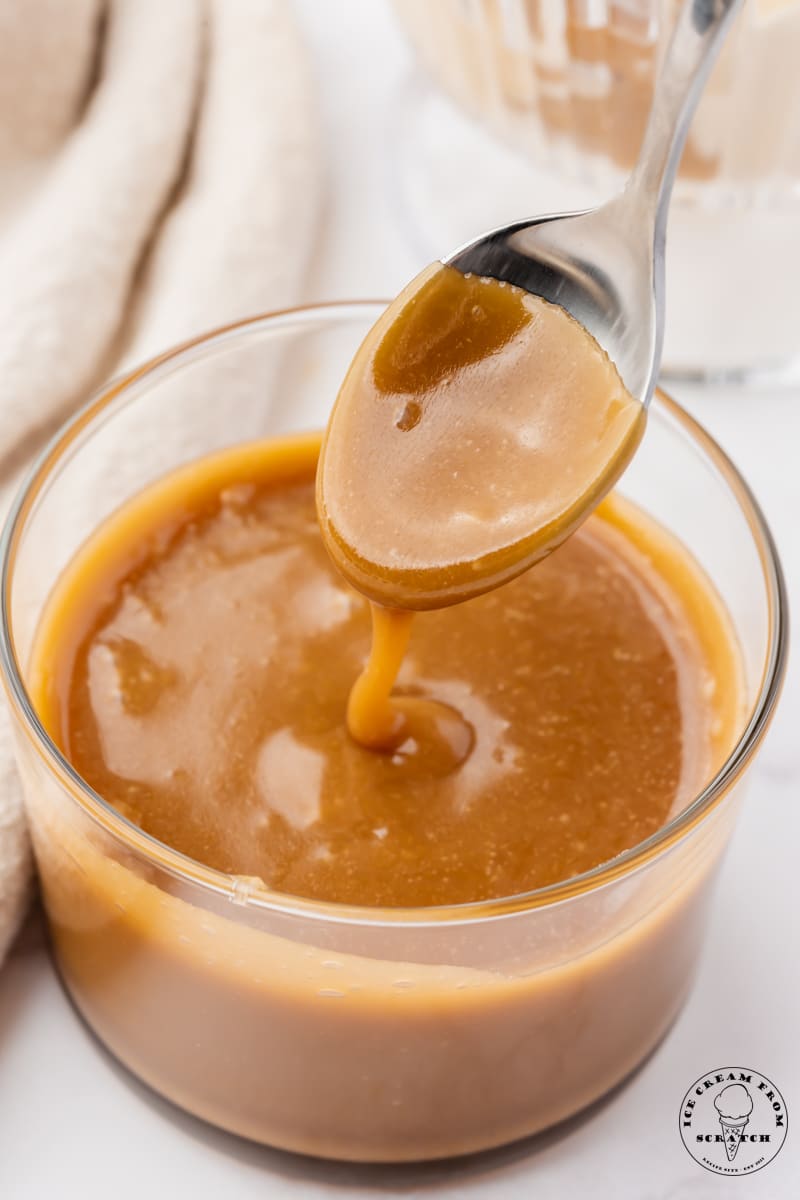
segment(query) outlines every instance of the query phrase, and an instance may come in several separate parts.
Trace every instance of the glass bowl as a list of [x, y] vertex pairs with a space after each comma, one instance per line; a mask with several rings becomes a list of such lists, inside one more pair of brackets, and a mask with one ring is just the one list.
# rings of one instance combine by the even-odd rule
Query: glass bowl
[[162, 474], [198, 456], [255, 437], [322, 426], [347, 364], [382, 306], [366, 302], [287, 311], [230, 326], [171, 351], [108, 387], [58, 435], [41, 458], [12, 508], [3, 536], [0, 650], [53, 950], [63, 983], [86, 1022], [118, 1059], [155, 1090], [199, 1117], [259, 1142], [320, 1156], [368, 1162], [429, 1159], [477, 1151], [537, 1132], [591, 1103], [629, 1074], [663, 1036], [687, 995], [700, 949], [716, 870], [736, 816], [746, 768], [761, 740], [778, 695], [786, 658], [786, 603], [779, 562], [762, 515], [737, 471], [709, 436], [667, 396], [655, 398], [645, 440], [623, 482], [622, 490], [678, 536], [702, 563], [726, 603], [742, 646], [748, 708], [735, 748], [709, 785], [652, 838], [584, 875], [525, 895], [457, 907], [408, 910], [347, 907], [290, 897], [207, 868], [158, 842], [113, 810], [80, 779], [45, 733], [25, 686], [31, 643], [43, 605], [61, 570], [99, 521]]

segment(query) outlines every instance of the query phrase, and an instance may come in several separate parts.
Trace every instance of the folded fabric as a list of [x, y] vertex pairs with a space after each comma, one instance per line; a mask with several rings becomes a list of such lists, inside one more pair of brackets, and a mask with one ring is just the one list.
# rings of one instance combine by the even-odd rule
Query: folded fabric
[[[0, 409], [0, 486], [4, 511], [20, 471], [51, 431], [105, 379], [127, 365], [214, 325], [295, 302], [311, 245], [320, 187], [320, 160], [309, 66], [286, 0], [30, 0], [0, 0]], [[29, 891], [30, 858], [6, 710], [0, 712], [0, 962], [20, 921]]]

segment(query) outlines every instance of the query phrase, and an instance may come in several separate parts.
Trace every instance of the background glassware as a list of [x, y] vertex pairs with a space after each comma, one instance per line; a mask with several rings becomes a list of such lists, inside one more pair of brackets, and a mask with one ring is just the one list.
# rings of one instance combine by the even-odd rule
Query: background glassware
[[[435, 90], [418, 79], [400, 97], [397, 118], [401, 150], [395, 182], [425, 254], [435, 256], [485, 227], [538, 212], [594, 205], [619, 190], [636, 156], [652, 96], [653, 83], [678, 7], [672, 0], [393, 0], [394, 8]], [[800, 262], [800, 1], [749, 0], [726, 44], [695, 115], [674, 199], [668, 246], [668, 312], [665, 365], [672, 375], [749, 377], [760, 372], [789, 375], [800, 361], [799, 308], [794, 282]], [[459, 112], [476, 119], [493, 137], [485, 138]], [[510, 156], [499, 143], [519, 152]]]
[[728, 606], [742, 646], [747, 678], [748, 715], [738, 745], [708, 788], [654, 837], [603, 868], [528, 896], [455, 908], [404, 911], [349, 908], [280, 896], [250, 881], [211, 871], [152, 839], [111, 809], [77, 777], [46, 735], [31, 706], [25, 680], [35, 626], [57, 574], [103, 517], [171, 468], [247, 438], [321, 427], [347, 364], [381, 308], [368, 304], [342, 304], [284, 313], [232, 326], [166, 355], [106, 390], [53, 442], [15, 506], [4, 534], [0, 653], [15, 720], [17, 748], [55, 955], [65, 986], [90, 1026], [126, 1066], [178, 1105], [227, 1129], [276, 1146], [332, 1157], [389, 1161], [440, 1157], [495, 1145], [534, 1132], [591, 1103], [631, 1071], [663, 1035], [690, 989], [715, 873], [737, 811], [744, 769], [759, 743], [777, 697], [785, 660], [784, 588], [770, 535], [742, 480], [707, 434], [663, 395], [654, 399], [647, 436], [621, 488], [679, 536], [705, 567]]

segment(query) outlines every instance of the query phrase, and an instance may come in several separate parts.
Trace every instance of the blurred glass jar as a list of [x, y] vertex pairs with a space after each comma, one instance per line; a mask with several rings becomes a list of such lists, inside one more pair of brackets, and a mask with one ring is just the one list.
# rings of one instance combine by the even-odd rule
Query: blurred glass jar
[[[757, 371], [787, 371], [800, 356], [794, 276], [800, 263], [800, 0], [748, 0], [715, 68], [693, 122], [683, 159], [670, 223], [666, 362], [675, 374], [748, 376]], [[535, 170], [522, 208], [508, 215], [506, 202], [498, 219], [599, 202], [620, 188], [637, 155], [652, 98], [654, 81], [679, 7], [674, 0], [426, 0], [393, 0], [394, 7], [420, 61], [436, 84], [456, 105], [524, 155]], [[475, 187], [514, 194], [519, 179], [505, 181], [497, 164], [484, 164], [476, 176], [474, 154], [465, 166]], [[446, 158], [459, 138], [439, 138]]]

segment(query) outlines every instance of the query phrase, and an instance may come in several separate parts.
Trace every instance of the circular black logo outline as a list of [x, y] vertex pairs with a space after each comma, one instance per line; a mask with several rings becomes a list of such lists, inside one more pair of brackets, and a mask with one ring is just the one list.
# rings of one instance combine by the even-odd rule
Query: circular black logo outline
[[[725, 1178], [741, 1177], [754, 1174], [768, 1166], [775, 1160], [786, 1142], [789, 1126], [787, 1105], [784, 1096], [771, 1079], [759, 1071], [746, 1067], [727, 1067], [713, 1069], [698, 1076], [683, 1095], [678, 1114], [678, 1130], [680, 1140], [690, 1158], [711, 1174]], [[722, 1091], [733, 1083], [740, 1083], [740, 1075], [745, 1075], [749, 1083], [749, 1077], [755, 1075], [779, 1097], [783, 1115], [783, 1133], [782, 1140], [772, 1156], [759, 1165], [747, 1170], [726, 1170], [705, 1162], [694, 1154], [684, 1135], [684, 1120], [687, 1103], [692, 1097], [698, 1085], [705, 1083], [709, 1079], [714, 1079]], [[726, 1147], [727, 1161], [732, 1161], [736, 1153], [734, 1148], [732, 1156]], [[717, 1076], [723, 1077], [716, 1081]]]

